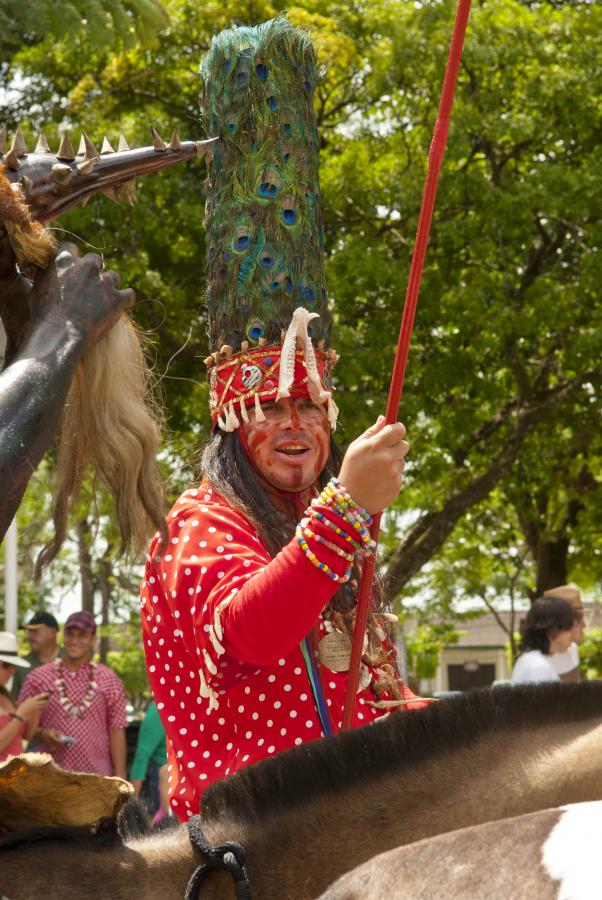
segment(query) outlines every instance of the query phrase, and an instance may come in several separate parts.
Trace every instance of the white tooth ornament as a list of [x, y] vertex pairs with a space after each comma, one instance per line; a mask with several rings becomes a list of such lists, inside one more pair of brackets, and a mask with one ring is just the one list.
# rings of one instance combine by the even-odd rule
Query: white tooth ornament
[[316, 313], [311, 313], [303, 307], [299, 307], [295, 311], [285, 337], [282, 348], [277, 399], [290, 396], [290, 389], [294, 381], [295, 355], [298, 339], [300, 340], [304, 353], [308, 382], [308, 392], [314, 403], [319, 404], [326, 402], [331, 396], [330, 392], [324, 390], [320, 382], [312, 341], [308, 331], [309, 322], [320, 316]]
[[228, 430], [226, 426], [226, 421], [222, 416], [220, 413], [217, 418], [217, 423], [219, 427], [222, 431], [226, 431]]
[[328, 418], [329, 423], [332, 431], [336, 431], [336, 427], [338, 416], [339, 410], [334, 400], [331, 395], [328, 400], [327, 412]]
[[248, 423], [249, 419], [245, 403], [241, 397], [239, 405], [240, 409], [240, 414], [241, 418], [244, 423]]
[[217, 667], [211, 658], [207, 650], [203, 648], [203, 657], [208, 671], [213, 675], [217, 674]]
[[223, 629], [221, 624], [220, 611], [219, 605], [217, 606], [214, 613], [214, 617], [213, 626], [214, 632], [220, 644], [223, 639]]
[[238, 418], [234, 409], [234, 402], [235, 401], [231, 400], [227, 409], [226, 422], [226, 431], [233, 431], [240, 426], [240, 422]]
[[210, 625], [209, 632], [209, 637], [212, 644], [218, 657], [224, 654], [225, 650], [216, 635], [213, 625]]
[[211, 692], [209, 687], [207, 684], [203, 670], [199, 668], [200, 688], [200, 693], [202, 697], [208, 698]]
[[255, 418], [256, 422], [261, 422], [265, 421], [265, 416], [261, 407], [259, 396], [256, 392], [255, 397], [255, 406], [254, 404]]

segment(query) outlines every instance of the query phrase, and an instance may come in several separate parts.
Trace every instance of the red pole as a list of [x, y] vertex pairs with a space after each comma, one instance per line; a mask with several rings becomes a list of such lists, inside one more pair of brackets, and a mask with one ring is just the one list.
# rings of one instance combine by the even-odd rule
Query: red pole
[[[437, 188], [439, 173], [444, 155], [454, 94], [470, 9], [471, 0], [459, 0], [441, 95], [438, 113], [429, 153], [427, 172], [403, 312], [396, 355], [391, 379], [385, 419], [391, 424], [397, 420], [403, 387], [412, 332]], [[365, 561], [358, 593], [357, 608], [342, 728], [346, 730], [351, 727], [359, 678], [364, 637], [367, 623], [375, 565], [375, 553]], [[371, 533], [374, 540], [378, 541], [381, 518], [380, 514], [374, 517]]]

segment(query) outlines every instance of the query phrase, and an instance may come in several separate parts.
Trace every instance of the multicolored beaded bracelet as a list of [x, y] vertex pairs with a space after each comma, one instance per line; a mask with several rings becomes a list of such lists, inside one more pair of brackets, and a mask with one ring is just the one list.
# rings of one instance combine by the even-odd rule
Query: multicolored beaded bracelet
[[334, 581], [340, 584], [344, 584], [350, 579], [352, 571], [351, 565], [346, 569], [344, 575], [340, 576], [330, 568], [327, 564], [320, 561], [310, 548], [303, 534], [303, 530], [300, 523], [297, 527], [295, 534], [296, 539], [301, 549], [310, 562]]
[[[306, 539], [313, 539], [327, 547], [340, 557], [351, 563], [355, 557], [354, 553], [347, 552], [331, 541], [330, 541], [321, 535], [317, 534], [302, 522], [302, 533]], [[309, 520], [303, 520], [306, 522]]]

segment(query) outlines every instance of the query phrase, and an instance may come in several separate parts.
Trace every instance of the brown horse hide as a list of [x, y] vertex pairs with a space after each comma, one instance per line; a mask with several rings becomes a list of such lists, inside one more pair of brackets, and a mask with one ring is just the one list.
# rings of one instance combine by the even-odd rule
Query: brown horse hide
[[[202, 828], [213, 845], [235, 840], [244, 845], [254, 900], [299, 900], [318, 897], [338, 877], [382, 852], [446, 832], [566, 804], [602, 799], [602, 683], [552, 684], [472, 692], [434, 704], [425, 710], [396, 714], [365, 728], [302, 746], [248, 768], [213, 786], [204, 796]], [[84, 898], [119, 900], [180, 900], [200, 855], [192, 850], [184, 826], [170, 833], [137, 840], [85, 835], [79, 841], [72, 829], [10, 835], [0, 841], [0, 892], [15, 900], [80, 900]], [[235, 895], [228, 876], [212, 872], [200, 890], [200, 900], [224, 900]], [[426, 883], [430, 873], [427, 865], [422, 873]]]
[[455, 831], [380, 854], [341, 878], [321, 896], [319, 900], [466, 900], [595, 900], [600, 899], [599, 843], [602, 830], [602, 802], [592, 802], [541, 811]]

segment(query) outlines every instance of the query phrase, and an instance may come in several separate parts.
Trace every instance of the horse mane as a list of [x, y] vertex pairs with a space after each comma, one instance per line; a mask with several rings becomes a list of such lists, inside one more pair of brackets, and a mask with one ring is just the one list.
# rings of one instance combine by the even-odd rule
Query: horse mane
[[585, 721], [602, 716], [602, 681], [578, 684], [559, 684], [525, 685], [473, 691], [432, 704], [427, 708], [409, 713], [397, 713], [380, 722], [295, 748], [242, 770], [210, 787], [202, 798], [203, 819], [216, 821], [235, 818], [254, 825], [307, 803], [316, 794], [329, 795], [353, 786], [365, 786], [367, 782], [393, 772], [401, 774], [414, 766], [445, 754], [468, 748], [490, 732], [516, 731], [563, 723]]

